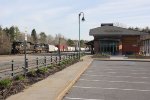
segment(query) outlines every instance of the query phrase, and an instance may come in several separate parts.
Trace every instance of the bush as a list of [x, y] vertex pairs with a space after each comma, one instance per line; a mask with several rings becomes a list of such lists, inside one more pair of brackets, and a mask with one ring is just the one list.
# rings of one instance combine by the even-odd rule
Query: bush
[[53, 67], [53, 65], [49, 65], [48, 67], [47, 65], [47, 68], [52, 69]]
[[5, 80], [0, 80], [0, 88], [7, 88], [11, 86], [12, 82], [12, 80], [10, 79], [3, 79]]
[[35, 70], [31, 70], [31, 71], [27, 73], [27, 75], [32, 77], [36, 76], [36, 71]]
[[17, 80], [24, 80], [26, 78], [22, 75], [19, 75], [14, 78]]
[[67, 65], [65, 64], [67, 64], [67, 60], [63, 60], [62, 62], [61, 60], [61, 64]]
[[44, 74], [48, 72], [48, 68], [47, 67], [44, 67], [40, 68], [36, 71], [39, 73]]

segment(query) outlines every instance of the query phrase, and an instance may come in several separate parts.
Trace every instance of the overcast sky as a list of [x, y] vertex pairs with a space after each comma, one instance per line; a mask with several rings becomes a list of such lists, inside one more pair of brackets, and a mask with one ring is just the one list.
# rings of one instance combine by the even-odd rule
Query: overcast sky
[[84, 12], [86, 21], [82, 23], [81, 24], [81, 39], [89, 40], [93, 39], [92, 36], [89, 36], [89, 29], [97, 27], [99, 27], [101, 23], [115, 23], [117, 22], [122, 23], [128, 26], [130, 26], [137, 27], [135, 26], [141, 27], [150, 26], [150, 0], [0, 0], [0, 25], [3, 27], [9, 27], [13, 25], [18, 26], [20, 30], [20, 31], [24, 32], [26, 27], [27, 32], [30, 33], [33, 28], [35, 28], [38, 34], [40, 32], [44, 32], [48, 35], [49, 34], [54, 35], [60, 33], [66, 37], [66, 38], [77, 39], [78, 39], [78, 15], [80, 12]]

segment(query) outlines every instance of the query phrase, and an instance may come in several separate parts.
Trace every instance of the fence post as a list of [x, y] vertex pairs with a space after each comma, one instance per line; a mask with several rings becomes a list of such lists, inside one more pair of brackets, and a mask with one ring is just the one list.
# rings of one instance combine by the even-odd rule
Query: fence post
[[46, 68], [47, 66], [46, 61], [46, 57], [44, 57], [44, 62]]
[[73, 59], [75, 59], [75, 54], [73, 52]]
[[61, 56], [60, 54], [59, 59], [61, 62]]
[[67, 59], [69, 59], [69, 55], [67, 53]]
[[59, 55], [59, 64], [60, 66], [61, 59], [61, 55]]
[[77, 59], [79, 59], [79, 53], [77, 53]]
[[51, 65], [53, 60], [52, 57], [51, 55], [51, 57]]
[[28, 59], [26, 59], [26, 72], [28, 72]]
[[76, 53], [74, 53], [74, 59], [76, 59]]
[[56, 57], [56, 65], [57, 63], [57, 55]]
[[66, 53], [65, 59], [67, 59], [67, 55]]
[[36, 61], [37, 69], [39, 69], [38, 57], [37, 56]]
[[12, 71], [11, 75], [13, 78], [14, 74], [14, 60], [12, 60], [12, 65], [11, 63]]
[[28, 71], [28, 59], [25, 60], [24, 73], [24, 74], [26, 78], [26, 74]]
[[78, 56], [76, 52], [75, 54], [76, 60]]

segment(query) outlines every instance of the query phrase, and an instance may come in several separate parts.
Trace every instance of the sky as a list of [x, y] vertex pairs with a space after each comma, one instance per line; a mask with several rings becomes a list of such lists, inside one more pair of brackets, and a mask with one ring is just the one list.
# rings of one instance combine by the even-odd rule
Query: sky
[[72, 39], [78, 39], [79, 35], [79, 23], [78, 25], [79, 20], [78, 16], [80, 12], [84, 12], [85, 21], [81, 23], [81, 39], [87, 40], [91, 40], [94, 38], [91, 36], [89, 36], [89, 30], [93, 28], [100, 27], [101, 22], [102, 23], [120, 23], [125, 26], [130, 27], [130, 26], [135, 27], [143, 27], [150, 26], [150, 0], [0, 0], [0, 24], [3, 28], [5, 27], [9, 27], [13, 25], [18, 26], [21, 32], [25, 32], [26, 30], [29, 35], [31, 33], [32, 29], [36, 29], [37, 33], [44, 32], [48, 35], [51, 34], [49, 35], [55, 36], [55, 34], [60, 34], [64, 35], [64, 37]]

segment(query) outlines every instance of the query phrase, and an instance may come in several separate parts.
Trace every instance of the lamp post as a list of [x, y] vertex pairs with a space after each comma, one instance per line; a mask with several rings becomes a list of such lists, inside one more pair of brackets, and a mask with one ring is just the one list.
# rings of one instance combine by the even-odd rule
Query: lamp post
[[26, 77], [27, 65], [27, 56], [26, 51], [27, 47], [26, 49], [27, 43], [27, 34], [25, 30], [25, 34], [24, 47], [24, 73]]
[[61, 37], [59, 37], [59, 43], [58, 48], [59, 60], [59, 65], [61, 60], [60, 47], [60, 41]]
[[85, 13], [81, 12], [79, 14], [79, 43], [78, 41], [79, 49], [79, 60], [80, 58], [80, 18], [82, 14], [83, 16], [81, 20], [84, 21], [85, 21], [84, 14]]

